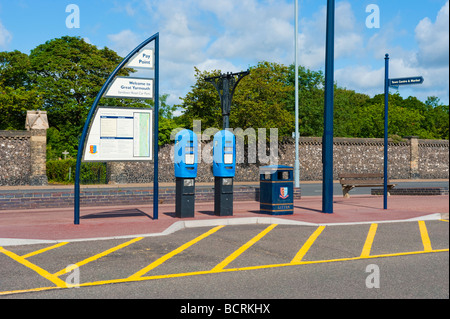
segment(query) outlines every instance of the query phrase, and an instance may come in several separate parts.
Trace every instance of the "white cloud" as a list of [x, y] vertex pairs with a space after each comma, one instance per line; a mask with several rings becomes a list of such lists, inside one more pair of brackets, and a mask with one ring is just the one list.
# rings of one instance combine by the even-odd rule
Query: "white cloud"
[[[253, 0], [169, 0], [158, 2], [148, 0], [141, 4], [143, 10], [152, 17], [152, 23], [157, 26], [160, 34], [161, 80], [161, 92], [170, 94], [168, 101], [179, 103], [178, 96], [184, 96], [195, 82], [194, 71], [194, 65], [201, 70], [219, 69], [225, 72], [236, 72], [246, 70], [249, 65], [254, 65], [257, 61], [264, 60], [274, 61], [288, 64], [293, 62], [293, 24], [293, 4], [277, 1], [260, 2]], [[122, 43], [122, 38], [117, 36], [116, 43]], [[136, 12], [140, 10], [133, 8]]]
[[363, 47], [362, 26], [358, 25], [351, 5], [347, 2], [339, 2], [336, 7], [335, 18], [335, 32], [336, 36], [335, 43], [335, 58], [350, 57], [359, 54]]
[[[170, 93], [168, 102], [178, 104], [178, 97], [186, 94], [195, 82], [194, 65], [201, 70], [219, 69], [223, 72], [235, 72], [242, 71], [262, 60], [272, 61], [289, 65], [294, 61], [294, 5], [292, 1], [226, 0], [172, 0], [160, 1], [145, 0], [125, 3], [121, 6], [123, 12], [136, 18], [144, 34], [160, 32], [161, 93]], [[340, 86], [371, 95], [382, 93], [384, 80], [384, 53], [391, 53], [391, 77], [423, 75], [426, 81], [423, 85], [413, 87], [418, 96], [431, 95], [435, 92], [445, 92], [439, 96], [444, 103], [448, 103], [448, 0], [433, 20], [429, 18], [422, 19], [415, 29], [417, 45], [415, 49], [404, 49], [399, 40], [408, 31], [403, 28], [401, 15], [396, 15], [389, 21], [383, 21], [382, 28], [367, 32], [364, 21], [357, 13], [358, 8], [353, 8], [350, 0], [336, 2], [335, 37], [335, 79]], [[299, 64], [314, 70], [323, 69], [325, 57], [326, 5], [315, 5], [316, 11], [306, 17], [300, 6], [299, 45]], [[124, 30], [120, 33], [108, 36], [114, 49], [123, 56], [143, 40], [138, 31]], [[402, 88], [401, 94], [407, 90]]]
[[125, 56], [132, 50], [140, 43], [140, 37], [136, 34], [130, 30], [124, 30], [116, 34], [108, 35], [108, 39], [112, 42], [111, 48], [117, 52], [120, 56]]
[[208, 59], [197, 65], [197, 68], [202, 71], [222, 70], [224, 72], [239, 72], [243, 70], [238, 66], [233, 65], [232, 63], [226, 60], [212, 59]]
[[339, 69], [335, 71], [335, 77], [337, 81], [339, 86], [344, 87], [351, 89], [356, 88], [364, 88], [364, 90], [360, 90], [370, 94], [366, 92], [370, 90], [373, 94], [375, 92], [379, 93], [383, 90], [384, 76], [384, 67], [379, 69], [373, 69], [369, 66], [365, 65], [366, 66], [351, 66]]
[[204, 60], [206, 56], [204, 52], [205, 45], [209, 42], [209, 38], [205, 36], [194, 34], [189, 35], [185, 36], [178, 36], [175, 34], [168, 33], [164, 33], [164, 35], [161, 39], [161, 56], [168, 60], [175, 62], [181, 63], [185, 63], [189, 62], [192, 65]]
[[200, 0], [199, 2], [199, 6], [201, 9], [209, 11], [215, 14], [218, 18], [222, 19], [227, 17], [231, 15], [233, 12], [234, 6], [234, 2], [229, 0], [217, 0], [213, 1], [209, 0]]
[[136, 4], [132, 2], [125, 3], [116, 1], [113, 2], [113, 7], [111, 10], [111, 11], [116, 12], [123, 12], [128, 16], [133, 17], [136, 15], [137, 11], [136, 7], [134, 5]]
[[[326, 7], [322, 6], [320, 10], [314, 14], [311, 18], [302, 19], [300, 24], [299, 45], [299, 60], [301, 64], [309, 68], [316, 69], [322, 67], [325, 59], [326, 15]], [[354, 13], [350, 3], [345, 2], [338, 2], [336, 6], [335, 19], [335, 43], [334, 52], [335, 59], [350, 57], [362, 54], [364, 44], [361, 27], [358, 27]]]
[[[398, 25], [400, 21], [398, 17], [386, 22], [384, 27], [380, 29], [366, 41], [366, 46], [359, 52], [367, 52], [364, 58], [358, 61], [367, 61], [362, 64], [345, 66], [335, 70], [335, 78], [339, 86], [344, 87], [373, 96], [373, 95], [383, 93], [384, 77], [384, 54], [389, 53], [391, 57], [389, 74], [390, 78], [417, 76], [423, 76], [425, 80], [422, 85], [409, 86], [401, 87], [399, 92], [403, 96], [413, 95], [424, 101], [430, 96], [438, 96], [442, 103], [448, 103], [449, 91], [449, 63], [449, 0], [438, 13], [434, 22], [427, 17], [421, 20], [415, 28], [415, 38], [417, 42], [417, 48], [408, 50], [403, 48], [397, 40], [404, 35], [405, 30], [399, 30]], [[345, 41], [341, 44], [358, 43], [358, 39], [354, 41]], [[377, 64], [374, 64], [369, 55], [373, 56]], [[338, 39], [335, 44], [338, 46]]]
[[11, 32], [6, 29], [3, 25], [1, 21], [0, 22], [0, 48], [6, 48], [9, 43], [10, 43], [12, 39], [12, 35]]
[[135, 10], [129, 2], [127, 5], [126, 3], [125, 10], [128, 16], [134, 16], [136, 12]]
[[448, 66], [449, 56], [449, 1], [448, 0], [438, 13], [434, 23], [427, 17], [420, 21], [415, 30], [416, 39], [419, 45], [418, 60], [422, 65], [433, 66]]
[[[436, 96], [440, 97], [442, 103], [448, 103], [448, 85], [449, 71], [448, 67], [436, 68], [431, 68], [418, 65], [410, 62], [414, 60], [406, 55], [396, 58], [390, 58], [389, 65], [389, 78], [395, 78], [417, 76], [423, 76], [425, 80], [423, 84], [410, 86], [402, 86], [399, 92], [405, 97], [409, 95], [415, 96], [424, 102], [428, 96]], [[349, 66], [335, 70], [335, 79], [340, 87], [344, 87], [355, 91], [373, 96], [384, 92], [384, 59], [380, 61], [380, 68], [373, 68], [369, 65]]]
[[[268, 2], [262, 3], [252, 0], [245, 1], [229, 1], [228, 3], [221, 1], [216, 4], [212, 1], [208, 4], [203, 3], [203, 7], [209, 10], [217, 16], [219, 25], [215, 31], [217, 32], [217, 38], [212, 42], [207, 51], [208, 56], [221, 59], [233, 59], [238, 58], [244, 60], [271, 60], [277, 62], [291, 63], [293, 59], [293, 11], [293, 5], [284, 2]], [[221, 28], [225, 29], [225, 32], [220, 32]]]

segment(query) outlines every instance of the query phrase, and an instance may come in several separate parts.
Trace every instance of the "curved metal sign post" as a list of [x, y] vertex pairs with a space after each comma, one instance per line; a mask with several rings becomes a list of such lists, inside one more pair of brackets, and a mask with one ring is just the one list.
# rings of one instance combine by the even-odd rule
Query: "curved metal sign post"
[[[159, 103], [159, 33], [156, 33], [138, 46], [126, 56], [110, 75], [102, 87], [97, 96], [88, 114], [79, 143], [78, 148], [75, 179], [74, 200], [74, 224], [78, 225], [80, 217], [80, 171], [84, 148], [86, 139], [90, 124], [95, 113], [100, 100], [110, 85], [114, 81], [117, 74], [138, 52], [151, 42], [155, 41], [154, 47], [155, 45], [154, 71], [155, 75], [154, 84], [154, 144], [154, 176], [153, 211], [153, 219], [158, 219], [158, 144], [158, 125]], [[145, 56], [141, 59], [145, 62], [142, 63], [150, 63], [154, 61], [148, 62]], [[137, 59], [133, 59], [131, 62], [135, 61]], [[143, 52], [147, 52], [145, 49]]]

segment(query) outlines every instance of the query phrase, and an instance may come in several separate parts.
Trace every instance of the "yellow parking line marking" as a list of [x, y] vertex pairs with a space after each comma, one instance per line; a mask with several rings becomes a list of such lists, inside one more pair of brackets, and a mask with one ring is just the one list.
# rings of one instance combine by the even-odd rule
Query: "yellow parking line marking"
[[234, 252], [217, 265], [211, 270], [214, 271], [220, 270], [224, 268], [254, 244], [262, 238], [274, 228], [278, 225], [276, 224], [272, 224], [249, 241]]
[[431, 241], [430, 240], [426, 226], [426, 225], [424, 221], [418, 221], [420, 231], [423, 245], [424, 247], [424, 251], [432, 251]]
[[63, 246], [69, 243], [70, 242], [62, 242], [57, 244], [56, 244], [52, 246], [35, 251], [22, 256], [22, 258], [29, 258], [29, 257], [37, 255], [50, 250]]
[[[197, 272], [182, 273], [148, 276], [144, 276], [137, 278], [131, 278], [107, 280], [80, 284], [80, 287], [89, 286], [101, 285], [134, 281], [144, 281], [161, 279], [176, 278], [209, 274], [217, 274], [229, 272], [233, 272], [253, 270], [275, 268], [304, 265], [328, 263], [361, 260], [364, 258], [358, 257], [350, 257], [348, 258], [333, 259], [325, 260], [303, 261], [296, 263], [290, 263], [274, 264], [254, 266], [235, 268], [230, 268], [217, 270], [195, 271]], [[389, 254], [372, 256], [369, 258], [380, 258], [389, 257], [404, 256], [428, 253], [448, 252], [450, 249], [440, 249], [438, 250], [434, 250], [430, 252], [421, 251]]]
[[2, 247], [0, 247], [0, 253], [2, 253], [6, 255], [21, 264], [27, 267], [36, 272], [43, 277], [52, 282], [58, 287], [63, 288], [63, 287], [67, 287], [67, 284], [56, 276], [51, 274], [45, 270], [23, 258], [23, 257], [19, 256], [12, 252], [7, 250]]
[[42, 291], [46, 291], [56, 289], [63, 289], [59, 287], [40, 287], [38, 288], [26, 289], [20, 290], [4, 291], [0, 291], [0, 296], [5, 295], [17, 294], [24, 293], [37, 292]]
[[[355, 257], [348, 257], [350, 258], [345, 258], [325, 260], [303, 261], [296, 263], [273, 264], [236, 268], [231, 268], [214, 271], [213, 270], [171, 274], [140, 277], [131, 278], [131, 277], [120, 279], [107, 280], [83, 283], [76, 287], [87, 287], [96, 286], [119, 283], [123, 283], [137, 281], [145, 281], [162, 279], [173, 278], [178, 278], [198, 275], [213, 274], [218, 274], [228, 272], [232, 272], [253, 270], [275, 268], [293, 266], [317, 264], [361, 260], [367, 258]], [[419, 251], [387, 254], [377, 255], [373, 255], [368, 258], [372, 259], [391, 257], [415, 255], [431, 253], [449, 252], [449, 249], [437, 249], [439, 250], [425, 251]], [[5, 295], [21, 293], [33, 292], [50, 290], [54, 289], [58, 289], [58, 287], [40, 287], [30, 289], [10, 291], [1, 291], [0, 295]]]
[[450, 220], [440, 219], [440, 221], [443, 221], [448, 223], [449, 221]]
[[209, 236], [225, 226], [221, 225], [214, 228], [201, 235], [176, 249], [169, 253], [163, 256], [139, 271], [129, 277], [127, 277], [131, 280], [135, 280], [142, 276], [151, 270], [157, 267], [166, 261], [174, 256], [190, 247], [201, 240]]
[[366, 240], [361, 253], [361, 258], [365, 258], [370, 256], [370, 253], [371, 249], [374, 239], [377, 229], [378, 224], [371, 224]]
[[56, 276], [60, 276], [86, 264], [90, 262], [94, 261], [111, 253], [123, 248], [129, 245], [138, 241], [142, 240], [144, 237], [138, 237], [131, 240], [114, 247], [103, 252], [83, 260], [77, 263], [65, 268], [54, 274]]
[[292, 260], [291, 263], [296, 263], [300, 262], [310, 248], [321, 233], [325, 228], [325, 226], [319, 226], [315, 231], [308, 239]]

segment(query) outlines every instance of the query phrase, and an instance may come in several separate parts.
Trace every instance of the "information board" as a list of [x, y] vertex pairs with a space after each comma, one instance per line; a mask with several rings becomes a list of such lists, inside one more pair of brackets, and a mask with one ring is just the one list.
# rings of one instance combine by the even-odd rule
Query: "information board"
[[114, 161], [140, 161], [153, 160], [153, 110], [149, 108], [98, 107], [93, 122], [90, 128], [85, 146], [83, 161], [97, 162]]

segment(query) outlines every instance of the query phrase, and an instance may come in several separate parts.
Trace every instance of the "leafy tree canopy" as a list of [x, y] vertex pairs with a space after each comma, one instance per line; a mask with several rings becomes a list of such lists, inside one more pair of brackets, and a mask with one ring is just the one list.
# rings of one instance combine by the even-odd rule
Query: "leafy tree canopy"
[[[277, 63], [261, 62], [250, 68], [251, 73], [240, 82], [233, 98], [230, 117], [230, 126], [234, 128], [279, 128], [279, 138], [290, 135], [294, 131], [295, 81], [295, 69], [293, 64], [288, 67]], [[441, 104], [437, 97], [429, 97], [425, 103], [414, 97], [403, 98], [398, 94], [389, 94], [389, 134], [399, 136], [416, 136], [427, 139], [449, 139], [449, 106]], [[334, 110], [334, 136], [343, 137], [382, 138], [384, 134], [384, 94], [377, 95], [372, 98], [365, 94], [342, 88], [335, 84]], [[222, 118], [219, 96], [213, 86], [204, 80], [204, 78], [221, 74], [220, 70], [202, 72], [195, 67], [196, 81], [179, 106], [185, 110], [180, 121], [186, 127], [192, 127], [192, 120], [202, 120], [202, 128], [213, 127], [221, 128]], [[322, 71], [312, 71], [300, 65], [299, 70], [299, 127], [301, 136], [323, 136], [324, 91], [324, 77]]]
[[[38, 46], [28, 55], [18, 51], [0, 52], [0, 130], [24, 129], [26, 110], [47, 110], [50, 126], [48, 133], [48, 159], [58, 158], [65, 149], [72, 157], [76, 156], [79, 138], [90, 107], [108, 76], [122, 59], [116, 52], [107, 48], [100, 49], [78, 37], [63, 36]], [[279, 138], [290, 136], [294, 130], [294, 113], [295, 97], [294, 93], [295, 73], [294, 65], [286, 66], [282, 64], [264, 61], [250, 68], [251, 73], [240, 81], [233, 98], [229, 125], [234, 128], [278, 128]], [[204, 78], [221, 74], [221, 70], [201, 71], [194, 67], [196, 82], [177, 106], [166, 105], [167, 95], [160, 96], [160, 145], [170, 142], [170, 132], [178, 126], [192, 128], [193, 120], [202, 120], [203, 129], [210, 127], [222, 128], [222, 116], [218, 92]], [[432, 139], [449, 139], [449, 105], [443, 105], [437, 97], [429, 97], [425, 103], [414, 97], [403, 98], [398, 93], [389, 95], [389, 134], [404, 136], [412, 135]], [[348, 137], [383, 137], [384, 95], [380, 94], [373, 97], [340, 87], [335, 83], [334, 130], [335, 136]], [[323, 135], [324, 77], [322, 71], [313, 71], [299, 66], [299, 114], [300, 136], [319, 136]], [[116, 106], [153, 107], [153, 101], [126, 99], [102, 99], [101, 105]], [[128, 77], [134, 69], [122, 69], [119, 75]], [[178, 117], [173, 117], [176, 108], [181, 108], [185, 111]]]
[[[235, 91], [232, 102], [230, 118], [230, 127], [243, 129], [252, 128], [279, 128], [279, 136], [289, 135], [294, 125], [294, 119], [288, 108], [288, 97], [294, 88], [286, 81], [289, 70], [286, 66], [275, 63], [261, 62], [256, 66], [250, 68], [250, 74], [240, 81]], [[185, 110], [179, 121], [186, 127], [192, 128], [194, 120], [202, 120], [202, 129], [210, 127], [222, 128], [222, 115], [219, 96], [213, 85], [203, 79], [203, 78], [220, 75], [221, 71], [201, 71], [195, 68], [196, 82], [191, 91], [182, 99], [183, 103], [179, 106]]]
[[[106, 79], [123, 58], [111, 49], [106, 48], [100, 49], [78, 37], [63, 36], [49, 41], [33, 49], [29, 56], [18, 51], [10, 52], [0, 52], [0, 105], [2, 109], [0, 116], [0, 129], [24, 129], [26, 111], [39, 109], [47, 111], [49, 122], [47, 155], [49, 159], [60, 157], [62, 152], [68, 150], [71, 156], [76, 156], [79, 138], [90, 108]], [[136, 107], [152, 107], [152, 102], [132, 99], [114, 99], [110, 98], [100, 100], [100, 105]], [[119, 71], [119, 76], [127, 76], [135, 70], [126, 68]], [[165, 99], [161, 102], [165, 105]]]

